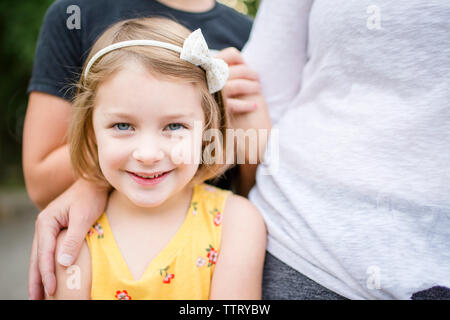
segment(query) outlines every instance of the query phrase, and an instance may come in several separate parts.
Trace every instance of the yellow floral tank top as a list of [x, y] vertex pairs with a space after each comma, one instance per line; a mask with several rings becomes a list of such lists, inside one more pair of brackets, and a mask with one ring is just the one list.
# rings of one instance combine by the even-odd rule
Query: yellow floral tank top
[[100, 217], [90, 230], [86, 238], [91, 257], [91, 271], [92, 275], [91, 288], [91, 299], [113, 300], [162, 299], [166, 300], [193, 299], [208, 299], [213, 272], [220, 248], [222, 215], [226, 199], [231, 192], [205, 184], [201, 184], [194, 187], [191, 203], [186, 218], [176, 233], [163, 250], [150, 262], [141, 278], [137, 281], [133, 280], [132, 276], [114, 238], [105, 213]]

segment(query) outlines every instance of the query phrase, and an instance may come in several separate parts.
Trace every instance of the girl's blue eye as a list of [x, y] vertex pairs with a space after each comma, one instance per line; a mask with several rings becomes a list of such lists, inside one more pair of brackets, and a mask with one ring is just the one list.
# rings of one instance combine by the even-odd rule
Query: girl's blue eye
[[172, 123], [167, 126], [169, 129], [169, 130], [173, 131], [178, 130], [184, 127], [182, 124], [176, 123]]
[[130, 128], [130, 125], [126, 123], [118, 123], [114, 125], [117, 129], [122, 131], [127, 130]]

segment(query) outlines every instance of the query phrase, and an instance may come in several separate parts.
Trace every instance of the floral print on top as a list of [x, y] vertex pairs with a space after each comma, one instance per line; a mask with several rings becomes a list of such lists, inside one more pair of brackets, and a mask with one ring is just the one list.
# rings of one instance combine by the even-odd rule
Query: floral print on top
[[192, 202], [192, 209], [193, 207], [192, 213], [193, 215], [197, 215], [197, 202], [193, 201], [195, 202]]
[[213, 248], [211, 244], [210, 244], [208, 248], [205, 250], [208, 252], [207, 257], [209, 260], [208, 267], [211, 267], [214, 263], [215, 265], [218, 257], [218, 251], [217, 251]]
[[91, 227], [86, 238], [91, 255], [92, 276], [91, 299], [137, 300], [144, 299], [187, 299], [208, 299], [213, 271], [219, 255], [223, 210], [226, 198], [231, 192], [203, 184], [194, 187], [194, 191], [189, 209], [191, 214], [186, 214], [186, 220], [164, 249], [149, 264], [142, 277], [136, 281], [130, 276], [130, 272], [117, 244], [114, 239], [106, 214], [102, 215], [98, 221]]
[[168, 266], [164, 268], [159, 270], [160, 271], [160, 275], [163, 276], [163, 272], [164, 272], [164, 276], [163, 283], [169, 284], [171, 281], [175, 276], [174, 274], [170, 273], [167, 272], [170, 266]]
[[123, 291], [118, 290], [117, 292], [116, 290], [115, 298], [118, 300], [132, 300], [132, 298], [128, 295], [127, 290], [123, 290]]
[[96, 222], [91, 228], [88, 233], [88, 236], [92, 236], [95, 233], [97, 233], [98, 237], [98, 239], [100, 239], [104, 237], [104, 232], [102, 227], [99, 222]]
[[199, 268], [205, 265], [206, 263], [206, 259], [202, 257], [198, 257], [196, 261], [196, 266]]
[[213, 221], [215, 226], [219, 226], [222, 222], [223, 217], [221, 212], [216, 208], [213, 209], [215, 210], [210, 210], [209, 213], [214, 216], [214, 217]]

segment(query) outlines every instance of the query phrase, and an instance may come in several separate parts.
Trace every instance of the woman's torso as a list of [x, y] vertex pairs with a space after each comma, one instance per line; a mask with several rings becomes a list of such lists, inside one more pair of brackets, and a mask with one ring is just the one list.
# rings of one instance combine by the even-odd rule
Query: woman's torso
[[[414, 293], [438, 286], [450, 287], [450, 76], [450, 3], [443, 1], [403, 1], [315, 0], [309, 16], [308, 59], [303, 71], [302, 88], [275, 127], [279, 132], [279, 164], [276, 173], [268, 176], [260, 169], [250, 197], [263, 213], [269, 230], [268, 251], [317, 282], [345, 296], [352, 298], [410, 298]], [[268, 154], [277, 149], [269, 144]]]

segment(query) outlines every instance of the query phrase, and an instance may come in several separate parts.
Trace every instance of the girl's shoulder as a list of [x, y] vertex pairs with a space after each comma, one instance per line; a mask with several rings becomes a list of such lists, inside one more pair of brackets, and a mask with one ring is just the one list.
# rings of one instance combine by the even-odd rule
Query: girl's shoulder
[[219, 212], [223, 212], [224, 206], [227, 199], [231, 194], [231, 191], [222, 189], [205, 183], [194, 186], [194, 193], [192, 201], [192, 205], [195, 211], [200, 210], [198, 211], [212, 212], [210, 211]]
[[215, 202], [216, 205], [220, 205], [224, 215], [230, 216], [229, 220], [239, 220], [243, 222], [256, 223], [263, 221], [259, 210], [246, 198], [235, 194], [228, 190], [223, 189], [204, 183], [196, 186], [198, 195], [198, 198], [205, 202]]
[[260, 230], [264, 229], [265, 233], [265, 226], [263, 218], [260, 212], [255, 205], [246, 198], [242, 196], [230, 193], [226, 200], [224, 208], [224, 229], [227, 222], [231, 225], [236, 225], [245, 224], [250, 226], [259, 227]]
[[250, 236], [256, 236], [256, 233], [265, 233], [265, 226], [264, 221], [258, 209], [246, 198], [235, 194], [228, 190], [222, 189], [205, 183], [195, 186], [197, 195], [193, 202], [194, 210], [196, 210], [203, 207], [205, 212], [217, 212], [221, 214], [222, 228], [222, 238], [226, 237], [228, 232], [233, 233], [235, 228], [242, 224], [250, 226], [253, 231], [247, 234]]
[[206, 183], [202, 183], [194, 186], [195, 191], [200, 194], [204, 197], [210, 198], [213, 197], [226, 197], [229, 193], [230, 195], [231, 191], [223, 189], [220, 188]]

